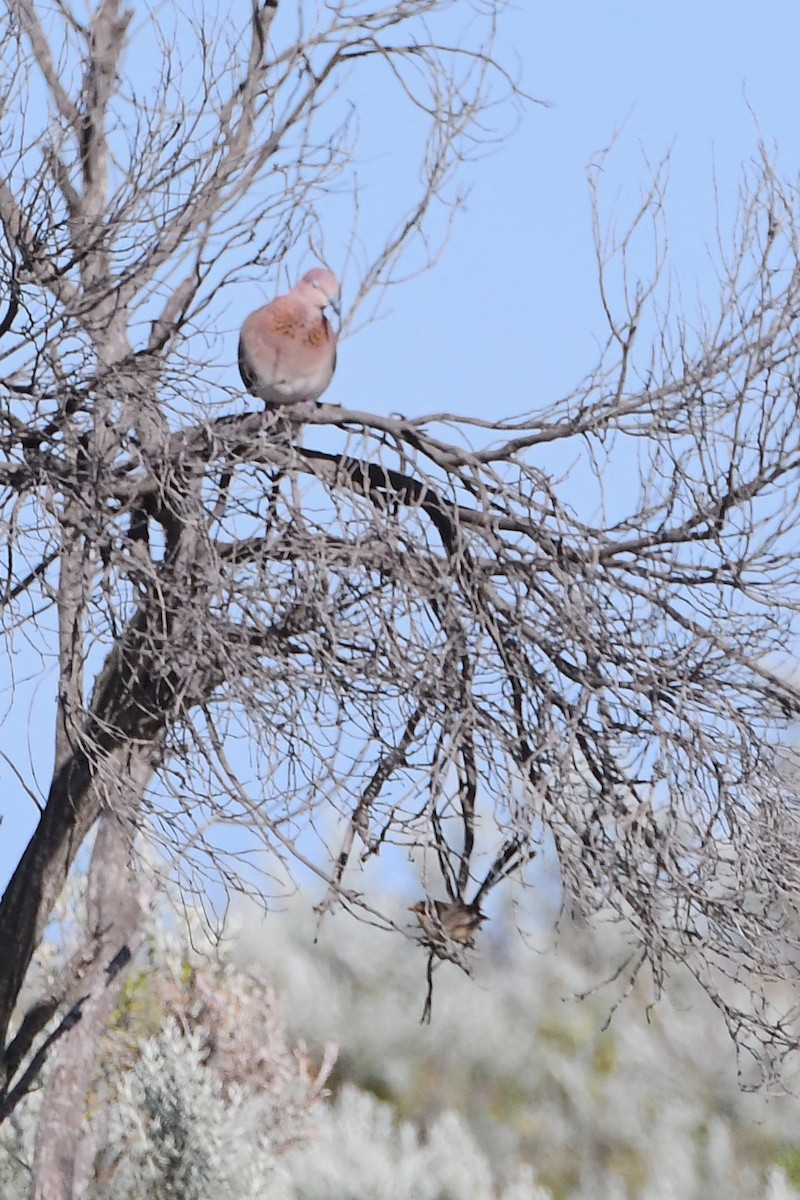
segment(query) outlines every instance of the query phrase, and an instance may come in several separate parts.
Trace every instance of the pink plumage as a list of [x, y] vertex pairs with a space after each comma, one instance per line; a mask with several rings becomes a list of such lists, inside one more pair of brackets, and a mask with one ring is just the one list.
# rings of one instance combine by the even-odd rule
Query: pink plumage
[[243, 383], [251, 394], [264, 400], [267, 407], [315, 404], [330, 383], [335, 369], [337, 335], [324, 315], [327, 306], [338, 312], [341, 285], [329, 269], [317, 267], [307, 272], [292, 290], [250, 314], [243, 323], [239, 344], [239, 369]]

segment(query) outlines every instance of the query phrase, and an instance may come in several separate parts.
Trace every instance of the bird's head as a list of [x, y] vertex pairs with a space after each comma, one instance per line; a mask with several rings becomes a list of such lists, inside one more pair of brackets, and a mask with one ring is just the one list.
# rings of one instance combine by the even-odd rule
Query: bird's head
[[327, 268], [318, 267], [310, 270], [301, 278], [300, 285], [312, 301], [322, 309], [329, 305], [338, 316], [340, 309], [341, 288], [337, 277]]

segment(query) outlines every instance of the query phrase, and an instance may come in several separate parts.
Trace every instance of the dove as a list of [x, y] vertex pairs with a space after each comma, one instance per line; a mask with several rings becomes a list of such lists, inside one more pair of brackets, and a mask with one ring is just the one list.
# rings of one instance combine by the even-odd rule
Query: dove
[[239, 369], [242, 380], [249, 393], [265, 401], [267, 409], [283, 408], [298, 415], [313, 408], [331, 381], [336, 363], [337, 335], [324, 314], [327, 307], [339, 314], [340, 286], [335, 274], [326, 268], [316, 267], [306, 273], [292, 290], [251, 313], [244, 321], [239, 339]]

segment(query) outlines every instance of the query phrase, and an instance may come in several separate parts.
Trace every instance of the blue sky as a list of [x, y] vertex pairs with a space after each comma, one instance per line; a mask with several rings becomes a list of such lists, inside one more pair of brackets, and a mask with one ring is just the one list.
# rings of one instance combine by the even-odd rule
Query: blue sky
[[[571, 389], [592, 364], [604, 333], [596, 290], [586, 166], [617, 133], [616, 147], [604, 170], [604, 205], [633, 203], [648, 180], [648, 166], [671, 150], [672, 162], [667, 208], [673, 265], [686, 295], [712, 287], [704, 250], [714, 239], [714, 176], [724, 216], [733, 212], [743, 164], [755, 157], [759, 135], [778, 146], [781, 174], [793, 180], [800, 165], [800, 116], [797, 48], [800, 43], [800, 5], [786, 2], [756, 6], [739, 2], [671, 5], [581, 2], [540, 4], [532, 1], [508, 10], [501, 25], [499, 54], [509, 62], [519, 55], [525, 89], [551, 105], [527, 107], [515, 132], [503, 148], [465, 169], [472, 193], [456, 224], [443, 259], [432, 272], [393, 291], [380, 321], [345, 340], [336, 377], [326, 398], [353, 408], [418, 413], [446, 410], [474, 415], [509, 415], [545, 405]], [[11, 872], [36, 816], [10, 770], [0, 761], [0, 885]], [[27, 705], [4, 728], [5, 738], [29, 737], [40, 786], [44, 785], [52, 738], [48, 724], [29, 723]], [[270, 280], [243, 300], [241, 315], [275, 292]], [[235, 330], [231, 331], [226, 380], [235, 384]], [[325, 231], [332, 265], [336, 266], [334, 229]], [[53, 715], [46, 701], [41, 716]]]
[[[467, 170], [474, 187], [442, 262], [432, 272], [391, 295], [391, 317], [345, 345], [331, 397], [350, 404], [354, 395], [363, 396], [363, 405], [417, 413], [442, 408], [474, 414], [519, 412], [557, 398], [576, 384], [593, 360], [604, 329], [596, 295], [586, 165], [618, 133], [618, 141], [604, 173], [603, 196], [609, 212], [616, 197], [632, 204], [648, 180], [648, 166], [671, 150], [672, 162], [667, 207], [673, 261], [687, 293], [709, 285], [704, 249], [715, 237], [714, 178], [716, 174], [722, 203], [734, 206], [742, 165], [755, 156], [759, 136], [778, 143], [783, 172], [792, 179], [800, 166], [800, 83], [796, 58], [800, 35], [800, 5], [785, 3], [673, 4], [520, 3], [507, 13], [501, 29], [501, 53], [520, 55], [525, 87], [552, 107], [529, 107], [517, 132], [499, 152]], [[387, 360], [403, 368], [385, 371]]]

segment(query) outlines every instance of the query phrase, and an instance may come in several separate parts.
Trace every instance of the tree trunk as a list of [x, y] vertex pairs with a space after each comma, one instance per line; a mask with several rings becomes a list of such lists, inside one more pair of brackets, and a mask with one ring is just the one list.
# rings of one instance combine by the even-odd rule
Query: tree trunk
[[[58, 1042], [45, 1091], [37, 1132], [30, 1196], [32, 1200], [75, 1200], [84, 1193], [83, 1181], [76, 1181], [76, 1161], [79, 1155], [81, 1126], [86, 1112], [86, 1097], [92, 1083], [103, 1033], [125, 982], [126, 967], [141, 937], [143, 912], [142, 895], [131, 860], [134, 823], [124, 815], [106, 809], [100, 820], [90, 868], [88, 903], [86, 970], [78, 981], [78, 1017]], [[140, 762], [138, 784], [143, 793], [151, 772]]]

